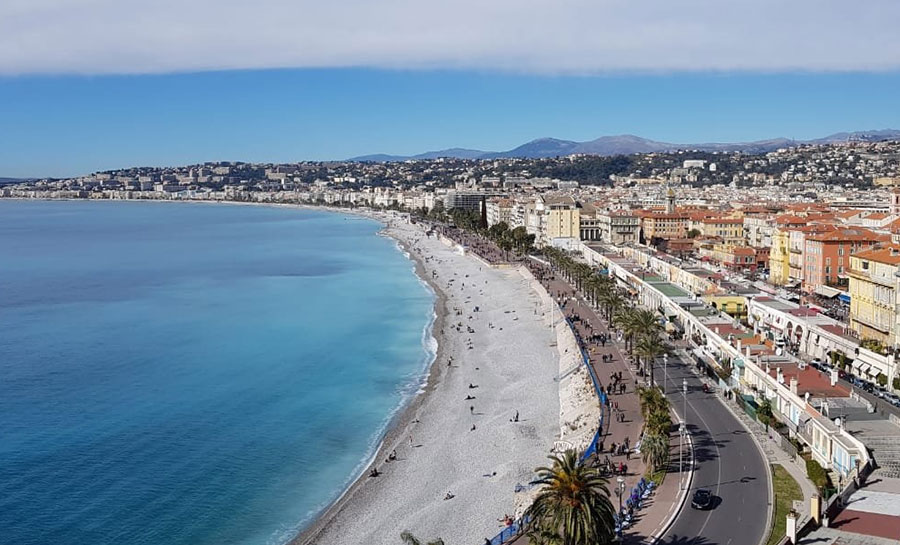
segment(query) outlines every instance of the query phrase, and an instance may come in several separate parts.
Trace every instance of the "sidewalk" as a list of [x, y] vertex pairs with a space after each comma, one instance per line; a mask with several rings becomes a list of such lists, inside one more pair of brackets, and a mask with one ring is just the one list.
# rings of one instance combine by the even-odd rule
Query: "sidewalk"
[[[643, 424], [640, 408], [640, 402], [635, 385], [644, 381], [636, 376], [625, 353], [624, 343], [614, 339], [608, 323], [593, 307], [564, 280], [554, 276], [550, 280], [544, 279], [543, 283], [551, 296], [562, 299], [563, 312], [572, 322], [577, 334], [583, 342], [595, 373], [605, 389], [609, 390], [613, 375], [621, 373], [624, 393], [609, 393], [610, 415], [602, 438], [605, 451], [599, 456], [602, 461], [608, 456], [613, 464], [623, 463], [627, 465], [627, 473], [625, 477], [626, 496], [647, 471], [646, 465], [638, 456], [613, 455], [609, 452], [612, 445], [619, 445], [627, 440], [632, 449], [639, 439]], [[664, 481], [640, 511], [636, 512], [635, 523], [624, 532], [624, 543], [648, 543], [665, 530], [682, 503], [679, 495], [680, 479], [678, 471], [678, 435], [673, 433], [670, 437], [672, 452], [669, 471]], [[585, 341], [600, 333], [606, 334], [609, 339], [605, 344]], [[617, 483], [614, 475], [610, 480], [610, 493], [614, 491]], [[618, 510], [618, 499], [613, 493], [611, 499]], [[602, 362], [603, 356], [611, 357], [610, 361]]]

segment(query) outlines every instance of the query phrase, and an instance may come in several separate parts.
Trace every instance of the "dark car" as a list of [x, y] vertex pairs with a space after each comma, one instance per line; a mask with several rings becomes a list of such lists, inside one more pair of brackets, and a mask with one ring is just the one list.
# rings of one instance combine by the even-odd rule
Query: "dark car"
[[696, 509], [705, 510], [710, 508], [712, 504], [712, 495], [709, 489], [697, 489], [693, 495], [691, 502], [691, 506]]

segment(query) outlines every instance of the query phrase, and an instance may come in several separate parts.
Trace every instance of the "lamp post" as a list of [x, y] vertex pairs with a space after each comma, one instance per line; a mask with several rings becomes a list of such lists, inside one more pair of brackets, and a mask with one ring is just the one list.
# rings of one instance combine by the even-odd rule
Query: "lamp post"
[[684, 421], [682, 421], [679, 428], [679, 438], [680, 442], [679, 459], [680, 483], [680, 489], [683, 489], [684, 485], [684, 467], [683, 462], [684, 456], [683, 454], [685, 438], [686, 438], [686, 427]]
[[667, 385], [668, 381], [667, 374], [667, 365], [669, 357], [667, 353], [663, 353], [664, 367], [664, 386], [663, 391], [664, 395], [667, 395]]
[[615, 492], [618, 498], [619, 502], [619, 513], [623, 512], [622, 511], [622, 497], [624, 493], [625, 489], [625, 481], [624, 477], [619, 476], [617, 479], [617, 486]]

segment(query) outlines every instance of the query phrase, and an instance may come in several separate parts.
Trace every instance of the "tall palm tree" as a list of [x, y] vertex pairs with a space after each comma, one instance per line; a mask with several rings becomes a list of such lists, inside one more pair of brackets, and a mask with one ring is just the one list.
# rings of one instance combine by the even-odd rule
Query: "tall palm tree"
[[655, 472], [664, 467], [668, 460], [669, 452], [669, 439], [667, 435], [655, 433], [650, 433], [643, 436], [640, 447], [642, 460], [651, 467], [651, 471]]
[[550, 456], [552, 467], [541, 467], [536, 470], [538, 475], [537, 482], [541, 487], [533, 503], [526, 511], [527, 529], [532, 542], [541, 545], [600, 545], [611, 543], [614, 538], [614, 509], [609, 498], [608, 481], [596, 469], [580, 464], [576, 450], [569, 449], [560, 456]]
[[[422, 542], [414, 536], [411, 532], [407, 531], [403, 531], [400, 535], [402, 541], [404, 545], [423, 545]], [[440, 538], [424, 543], [424, 545], [444, 545], [444, 541]]]
[[613, 288], [601, 295], [600, 301], [605, 310], [606, 318], [610, 320], [624, 307], [625, 301], [621, 294], [615, 289]]
[[634, 351], [643, 363], [645, 373], [649, 372], [650, 384], [656, 386], [654, 375], [654, 362], [657, 357], [665, 353], [665, 349], [658, 336], [654, 334], [641, 336], [638, 342], [634, 347]]

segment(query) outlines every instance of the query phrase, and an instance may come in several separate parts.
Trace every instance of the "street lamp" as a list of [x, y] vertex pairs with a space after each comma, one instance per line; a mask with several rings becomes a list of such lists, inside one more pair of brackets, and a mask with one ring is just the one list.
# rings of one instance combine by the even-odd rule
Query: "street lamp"
[[664, 386], [663, 391], [664, 395], [667, 395], [667, 385], [668, 381], [667, 374], [667, 365], [669, 357], [667, 353], [663, 353], [664, 367]]
[[679, 436], [680, 442], [679, 459], [680, 483], [680, 489], [684, 489], [683, 488], [685, 482], [684, 467], [683, 462], [684, 456], [683, 452], [684, 448], [684, 444], [686, 439], [686, 426], [684, 421], [682, 421], [679, 428]]
[[618, 498], [619, 502], [619, 513], [623, 512], [622, 511], [622, 497], [624, 493], [625, 489], [625, 481], [624, 477], [619, 476], [617, 479], [617, 486], [615, 492]]

